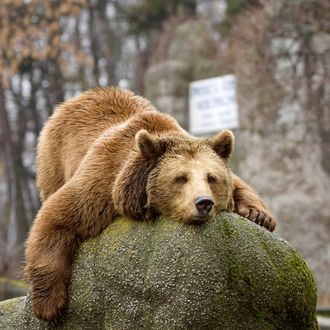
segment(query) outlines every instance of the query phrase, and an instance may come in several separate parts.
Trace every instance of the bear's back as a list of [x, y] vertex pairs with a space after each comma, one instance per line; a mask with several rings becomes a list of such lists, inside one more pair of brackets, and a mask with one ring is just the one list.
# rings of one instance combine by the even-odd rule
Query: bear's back
[[135, 95], [131, 92], [113, 87], [90, 90], [76, 97], [65, 102], [58, 107], [45, 125], [40, 135], [37, 150], [37, 185], [40, 191], [41, 199], [44, 200], [58, 189], [67, 181], [71, 178], [88, 150], [97, 138], [107, 129], [122, 123], [138, 112], [155, 111], [155, 109], [150, 102], [143, 98]]

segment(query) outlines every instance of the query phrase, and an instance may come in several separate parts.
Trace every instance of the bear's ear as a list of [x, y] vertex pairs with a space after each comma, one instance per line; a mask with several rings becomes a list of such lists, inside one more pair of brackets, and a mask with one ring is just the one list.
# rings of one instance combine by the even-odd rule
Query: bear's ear
[[144, 157], [149, 159], [152, 158], [157, 158], [161, 156], [166, 150], [166, 146], [165, 141], [163, 141], [159, 138], [153, 136], [143, 129], [141, 129], [136, 135], [135, 137], [137, 146], [139, 150]]
[[227, 159], [231, 156], [233, 150], [234, 144], [234, 137], [233, 133], [229, 130], [226, 130], [222, 131], [211, 140], [211, 143], [212, 147], [217, 154], [222, 158]]

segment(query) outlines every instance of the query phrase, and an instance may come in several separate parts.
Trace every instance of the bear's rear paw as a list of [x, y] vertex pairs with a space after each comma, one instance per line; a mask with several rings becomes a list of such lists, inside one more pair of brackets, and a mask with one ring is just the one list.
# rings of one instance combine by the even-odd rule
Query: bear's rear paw
[[66, 307], [67, 303], [67, 290], [64, 284], [57, 283], [48, 289], [39, 289], [32, 285], [32, 305], [35, 316], [40, 319], [47, 321], [55, 321], [59, 319], [62, 315]]
[[266, 210], [262, 209], [258, 209], [250, 207], [243, 206], [239, 206], [235, 212], [240, 215], [264, 227], [270, 231], [272, 232], [275, 228], [277, 223], [273, 216]]

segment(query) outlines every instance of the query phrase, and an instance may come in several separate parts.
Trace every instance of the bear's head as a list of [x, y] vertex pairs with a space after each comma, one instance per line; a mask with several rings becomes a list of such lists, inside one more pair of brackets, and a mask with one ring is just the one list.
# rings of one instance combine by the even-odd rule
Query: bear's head
[[171, 218], [184, 223], [198, 223], [203, 222], [223, 210], [232, 211], [233, 207], [232, 190], [232, 177], [229, 165], [229, 159], [232, 153], [234, 141], [234, 135], [227, 130], [221, 132], [212, 139], [198, 138], [182, 134], [152, 135], [141, 129], [136, 136], [136, 144], [139, 151], [146, 164], [152, 164], [146, 183], [146, 204], [149, 215], [157, 213], [165, 215]]
[[205, 221], [222, 210], [232, 211], [233, 207], [232, 187], [232, 176], [229, 164], [229, 160], [233, 149], [234, 137], [230, 131], [224, 130], [211, 139], [196, 138], [182, 132], [157, 134], [151, 134], [144, 130], [140, 130], [135, 136], [135, 146], [124, 163], [115, 179], [112, 191], [112, 201], [118, 214], [127, 216], [135, 219], [152, 218], [157, 214], [162, 214], [179, 221], [186, 223], [199, 223]]
[[183, 135], [156, 137], [143, 130], [137, 134], [136, 141], [141, 154], [147, 159], [157, 159], [157, 165], [150, 171], [147, 183], [147, 205], [149, 212], [161, 213], [184, 223], [198, 223], [206, 220], [223, 210], [231, 211], [233, 207], [232, 196], [232, 178], [228, 162], [232, 152], [234, 140], [233, 134], [229, 131], [223, 131], [212, 139], [201, 139]]

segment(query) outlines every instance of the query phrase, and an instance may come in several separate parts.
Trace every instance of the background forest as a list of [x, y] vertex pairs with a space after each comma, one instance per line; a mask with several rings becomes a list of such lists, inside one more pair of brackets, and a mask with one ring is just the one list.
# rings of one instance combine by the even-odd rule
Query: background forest
[[326, 0], [230, 0], [226, 1], [200, 0], [47, 0], [1, 0], [0, 5], [0, 299], [7, 297], [10, 279], [20, 278], [25, 239], [40, 204], [35, 184], [35, 148], [40, 129], [59, 103], [89, 88], [99, 86], [118, 85], [150, 98], [158, 109], [175, 116], [183, 127], [188, 129], [188, 87], [190, 81], [232, 73], [236, 75], [240, 122], [240, 127], [235, 131], [237, 143], [234, 169], [252, 185], [269, 204], [279, 221], [277, 233], [293, 244], [307, 260], [318, 282], [319, 305], [330, 304], [330, 209], [329, 204], [330, 184], [330, 3]]

